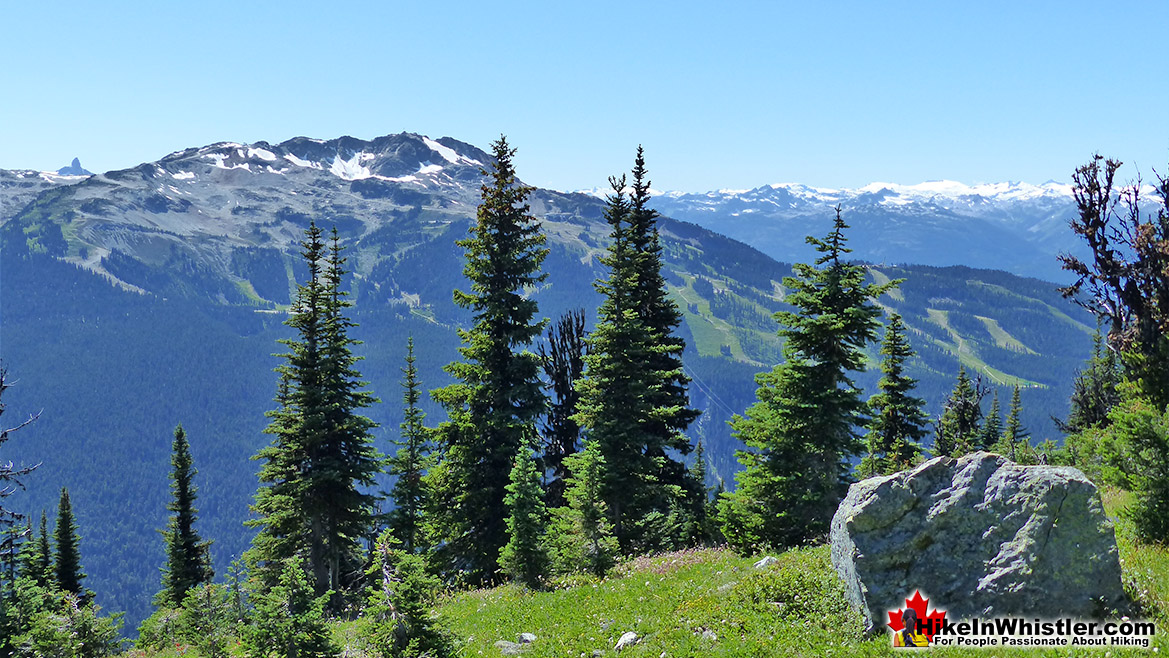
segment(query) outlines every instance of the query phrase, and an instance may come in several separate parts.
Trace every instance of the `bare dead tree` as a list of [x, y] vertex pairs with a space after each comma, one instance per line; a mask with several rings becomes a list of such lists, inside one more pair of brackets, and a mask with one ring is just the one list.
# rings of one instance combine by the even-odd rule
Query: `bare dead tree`
[[1146, 354], [1153, 354], [1161, 337], [1169, 333], [1169, 178], [1159, 176], [1155, 194], [1161, 198], [1156, 214], [1142, 212], [1142, 180], [1117, 189], [1114, 176], [1122, 163], [1096, 154], [1089, 163], [1078, 168], [1073, 176], [1073, 190], [1079, 215], [1070, 222], [1071, 229], [1084, 240], [1092, 255], [1088, 262], [1066, 253], [1059, 256], [1064, 268], [1078, 276], [1074, 283], [1060, 289], [1065, 296], [1091, 311], [1109, 325], [1109, 348], [1120, 351], [1135, 349]]
[[[39, 467], [40, 463], [29, 466], [17, 466], [11, 460], [0, 462], [0, 501], [10, 496], [18, 490], [25, 489], [21, 479]], [[11, 434], [27, 426], [39, 418], [41, 412], [37, 412], [18, 425], [7, 429], [0, 423], [0, 446], [7, 442]], [[6, 407], [2, 400], [3, 394], [11, 385], [6, 369], [0, 364], [0, 417], [2, 417]], [[22, 519], [23, 516], [0, 505], [0, 525], [10, 525]]]

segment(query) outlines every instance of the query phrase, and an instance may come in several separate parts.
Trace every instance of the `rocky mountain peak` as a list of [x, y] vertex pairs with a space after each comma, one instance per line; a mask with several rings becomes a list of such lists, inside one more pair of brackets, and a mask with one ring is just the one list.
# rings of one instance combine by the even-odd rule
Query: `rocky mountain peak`
[[75, 157], [69, 166], [63, 167], [57, 170], [57, 174], [68, 176], [88, 176], [93, 175], [93, 173], [83, 168], [80, 163], [79, 158]]

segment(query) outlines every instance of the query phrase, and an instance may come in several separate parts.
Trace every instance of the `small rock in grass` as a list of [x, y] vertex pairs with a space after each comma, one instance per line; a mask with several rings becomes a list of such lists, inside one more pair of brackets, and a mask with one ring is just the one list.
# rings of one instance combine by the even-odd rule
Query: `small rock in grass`
[[716, 633], [709, 629], [705, 629], [702, 634], [703, 638], [713, 642], [717, 641], [718, 637]]
[[536, 641], [537, 636], [531, 633], [524, 632], [520, 634], [518, 640], [519, 644], [528, 644]]
[[527, 647], [520, 644], [502, 640], [496, 642], [494, 646], [500, 650], [503, 656], [517, 656], [523, 654]]
[[619, 651], [625, 648], [639, 643], [641, 638], [634, 632], [630, 631], [623, 634], [618, 641], [615, 647], [615, 650]]
[[778, 563], [778, 559], [772, 556], [766, 556], [760, 560], [753, 565], [755, 569], [764, 569]]

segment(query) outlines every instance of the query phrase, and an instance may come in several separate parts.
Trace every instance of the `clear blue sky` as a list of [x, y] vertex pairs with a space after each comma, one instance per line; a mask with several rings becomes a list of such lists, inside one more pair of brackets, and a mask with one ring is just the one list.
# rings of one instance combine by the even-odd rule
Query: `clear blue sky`
[[298, 135], [371, 137], [403, 131], [454, 137], [484, 147], [502, 132], [518, 149], [518, 173], [530, 183], [564, 190], [602, 186], [609, 175], [629, 168], [636, 144], [644, 143], [655, 188], [695, 191], [783, 182], [852, 187], [875, 181], [910, 183], [945, 178], [968, 182], [1069, 180], [1072, 169], [1097, 151], [1163, 173], [1169, 166], [1169, 84], [1164, 80], [1169, 1], [849, 2], [756, 3], [618, 2], [5, 2], [0, 7], [0, 168], [57, 169], [76, 156], [95, 172], [130, 167], [180, 149], [220, 141], [279, 141]]

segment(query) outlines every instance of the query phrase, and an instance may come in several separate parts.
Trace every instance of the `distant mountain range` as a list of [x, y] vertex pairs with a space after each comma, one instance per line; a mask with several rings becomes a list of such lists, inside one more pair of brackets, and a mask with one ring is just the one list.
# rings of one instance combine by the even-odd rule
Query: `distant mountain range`
[[1081, 245], [1067, 225], [1077, 211], [1070, 186], [1050, 181], [1039, 186], [1025, 183], [997, 183], [970, 186], [951, 181], [937, 181], [911, 185], [873, 183], [858, 189], [825, 189], [796, 184], [778, 184], [743, 190], [722, 190], [700, 194], [665, 192], [654, 197], [654, 206], [664, 214], [696, 224], [747, 243], [780, 261], [798, 260], [803, 248], [798, 235], [824, 233], [830, 224], [834, 207], [840, 205], [850, 227], [855, 257], [871, 262], [893, 264], [962, 265], [994, 269], [1056, 281], [1065, 281], [1068, 275], [1060, 269], [1056, 256], [1060, 252], [1083, 253]]
[[[371, 140], [297, 138], [281, 143], [221, 143], [186, 149], [135, 167], [85, 177], [0, 170], [0, 280], [3, 286], [0, 356], [18, 383], [4, 395], [13, 418], [43, 408], [42, 418], [4, 445], [0, 458], [43, 463], [24, 493], [8, 498], [32, 513], [53, 509], [60, 486], [69, 486], [82, 527], [85, 564], [103, 606], [128, 610], [131, 625], [145, 615], [163, 554], [156, 530], [165, 524], [170, 432], [181, 421], [190, 438], [199, 474], [201, 521], [220, 572], [246, 547], [251, 532], [242, 527], [256, 486], [254, 454], [268, 439], [262, 432], [276, 389], [277, 339], [291, 335], [281, 322], [303, 270], [297, 250], [308, 222], [339, 229], [353, 273], [348, 279], [364, 376], [384, 402], [369, 410], [380, 426], [379, 449], [388, 450], [400, 419], [400, 368], [407, 336], [415, 336], [423, 384], [430, 389], [450, 381], [442, 366], [458, 358], [456, 330], [468, 317], [452, 300], [452, 288], [466, 289], [462, 249], [455, 245], [473, 222], [488, 153], [462, 141], [404, 133]], [[1056, 436], [1049, 415], [1064, 415], [1075, 370], [1088, 355], [1093, 320], [1044, 281], [964, 265], [1025, 260], [1040, 270], [1041, 253], [1058, 249], [1059, 187], [996, 193], [945, 195], [920, 187], [843, 192], [784, 186], [702, 195], [658, 194], [667, 281], [683, 315], [692, 403], [704, 412], [689, 434], [705, 443], [712, 474], [733, 484], [735, 442], [725, 421], [754, 401], [754, 375], [781, 359], [773, 312], [785, 309], [783, 280], [792, 267], [761, 252], [789, 253], [788, 262], [815, 258], [803, 236], [825, 234], [833, 204], [845, 205], [854, 256], [873, 261], [872, 279], [905, 278], [905, 283], [879, 303], [904, 315], [918, 356], [909, 369], [936, 414], [962, 363], [1007, 396], [1011, 385], [1022, 385], [1026, 423], [1036, 439]], [[609, 240], [603, 201], [595, 195], [536, 189], [529, 200], [548, 237], [547, 282], [533, 293], [546, 317], [583, 307], [591, 318], [600, 299], [592, 283], [605, 273], [598, 260]], [[1031, 241], [1003, 237], [1015, 230], [1051, 236]], [[857, 382], [871, 392], [878, 376], [872, 367]], [[720, 235], [748, 228], [757, 234], [743, 242]], [[441, 421], [441, 410], [429, 403], [430, 424]], [[961, 197], [974, 210], [943, 207]], [[869, 350], [870, 366], [880, 359], [875, 346]]]
[[[690, 222], [751, 245], [777, 260], [790, 262], [803, 257], [802, 235], [825, 233], [836, 205], [841, 206], [852, 229], [855, 257], [869, 262], [891, 264], [962, 265], [993, 269], [1060, 282], [1068, 280], [1055, 257], [1060, 253], [1084, 254], [1082, 245], [1067, 227], [1076, 210], [1070, 185], [1049, 181], [1041, 185], [1015, 182], [968, 185], [952, 181], [933, 181], [918, 184], [874, 183], [855, 189], [829, 189], [793, 183], [699, 193], [657, 192], [652, 203], [663, 215]], [[137, 207], [107, 206], [106, 212], [145, 212], [137, 223], [148, 228], [158, 223], [158, 209], [165, 207], [172, 220], [208, 186], [244, 181], [273, 192], [307, 178], [328, 174], [347, 186], [360, 202], [315, 198], [286, 204], [290, 212], [310, 211], [340, 201], [340, 214], [374, 211], [387, 199], [392, 206], [415, 193], [425, 195], [439, 191], [462, 202], [473, 202], [477, 189], [463, 185], [475, 177], [487, 154], [458, 140], [388, 136], [367, 142], [350, 138], [327, 141], [297, 138], [275, 145], [222, 143], [174, 153], [159, 161], [156, 167], [168, 184], [156, 179], [151, 200]], [[48, 186], [75, 184], [90, 174], [77, 161], [53, 173], [0, 170], [0, 224]], [[258, 207], [235, 198], [235, 217]], [[223, 211], [223, 207], [195, 208], [195, 215]], [[607, 189], [582, 191], [602, 199]], [[226, 219], [226, 225], [243, 226], [237, 219]], [[235, 169], [257, 175], [242, 179]]]

